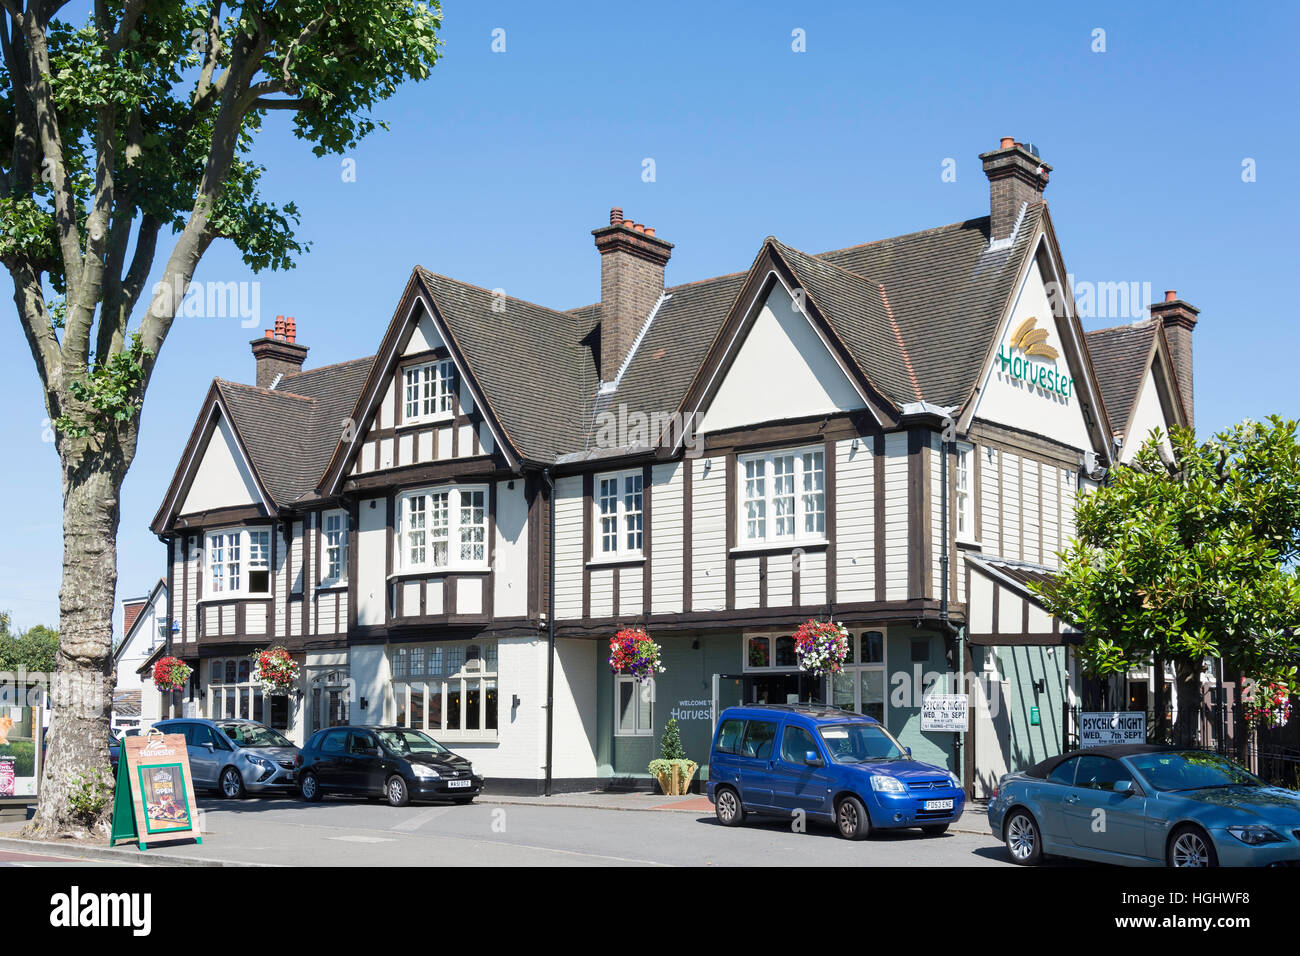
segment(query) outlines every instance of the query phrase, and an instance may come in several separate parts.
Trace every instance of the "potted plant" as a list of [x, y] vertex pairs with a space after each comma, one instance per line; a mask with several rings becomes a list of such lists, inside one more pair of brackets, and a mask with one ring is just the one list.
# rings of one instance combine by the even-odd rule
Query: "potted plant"
[[801, 669], [818, 677], [822, 677], [840, 672], [848, 655], [849, 645], [848, 633], [842, 624], [831, 622], [822, 622], [810, 619], [800, 626], [794, 636], [796, 644], [796, 656]]
[[681, 741], [676, 719], [672, 718], [668, 721], [661, 743], [661, 758], [651, 761], [648, 771], [656, 776], [661, 788], [666, 795], [682, 795], [687, 793], [699, 765], [687, 758]]
[[286, 695], [297, 686], [299, 666], [283, 646], [272, 646], [253, 655], [252, 679], [261, 683], [266, 692], [273, 695]]
[[638, 683], [652, 679], [655, 672], [662, 673], [666, 668], [660, 661], [661, 648], [650, 637], [644, 629], [636, 628], [626, 628], [617, 632], [610, 642], [609, 664], [615, 673], [622, 672], [631, 675]]
[[156, 662], [153, 672], [153, 681], [158, 690], [167, 693], [183, 690], [193, 672], [191, 668], [178, 658], [171, 656], [165, 656]]

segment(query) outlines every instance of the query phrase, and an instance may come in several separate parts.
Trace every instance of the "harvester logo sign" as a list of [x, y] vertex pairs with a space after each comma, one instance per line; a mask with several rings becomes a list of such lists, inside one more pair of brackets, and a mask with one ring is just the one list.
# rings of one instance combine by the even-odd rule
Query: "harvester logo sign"
[[1010, 338], [1009, 345], [1011, 349], [1018, 349], [1022, 351], [1028, 356], [1038, 356], [1054, 361], [1059, 357], [1059, 353], [1047, 343], [1049, 333], [1047, 329], [1035, 327], [1037, 320], [1035, 316], [1030, 316], [1017, 326]]
[[[1000, 346], [997, 353], [996, 367], [1002, 373], [1036, 387], [1050, 394], [1068, 399], [1073, 393], [1073, 379], [1056, 368], [1056, 361], [1061, 355], [1048, 341], [1049, 329], [1037, 327], [1037, 317], [1031, 316], [1016, 325], [1004, 346]], [[1047, 361], [1034, 361], [1030, 359], [1042, 359]]]

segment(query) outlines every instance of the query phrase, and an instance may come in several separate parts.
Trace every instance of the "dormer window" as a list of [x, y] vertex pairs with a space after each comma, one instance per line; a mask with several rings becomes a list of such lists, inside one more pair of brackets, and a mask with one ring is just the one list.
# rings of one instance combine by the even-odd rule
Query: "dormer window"
[[404, 375], [405, 389], [404, 422], [414, 422], [451, 417], [454, 413], [454, 396], [456, 384], [455, 366], [451, 360], [442, 360], [406, 368]]

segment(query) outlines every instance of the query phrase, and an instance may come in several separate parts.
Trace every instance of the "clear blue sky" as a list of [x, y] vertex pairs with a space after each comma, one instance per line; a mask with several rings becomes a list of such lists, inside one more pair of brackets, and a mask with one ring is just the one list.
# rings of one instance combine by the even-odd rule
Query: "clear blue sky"
[[[1170, 287], [1203, 310], [1196, 334], [1197, 423], [1202, 433], [1270, 412], [1294, 416], [1297, 308], [1288, 291], [1296, 271], [1298, 206], [1294, 6], [1150, 5], [1034, 6], [825, 3], [564, 4], [448, 2], [445, 8], [445, 56], [424, 84], [408, 87], [377, 114], [392, 125], [355, 151], [356, 182], [343, 182], [339, 157], [315, 159], [274, 113], [259, 147], [270, 197], [298, 202], [311, 251], [292, 272], [259, 276], [262, 322], [252, 330], [231, 319], [183, 319], [173, 329], [146, 402], [139, 453], [125, 486], [121, 524], [118, 598], [144, 593], [165, 570], [164, 547], [148, 530], [211, 378], [253, 380], [249, 340], [278, 313], [295, 316], [312, 366], [373, 353], [414, 264], [554, 307], [570, 308], [599, 299], [599, 263], [590, 235], [616, 204], [675, 244], [667, 281], [677, 283], [747, 268], [767, 234], [811, 253], [984, 215], [989, 201], [977, 156], [1005, 135], [1036, 143], [1054, 170], [1047, 193], [1067, 266], [1078, 282], [1149, 282], [1156, 297]], [[0, 608], [11, 608], [19, 626], [56, 622], [61, 556], [59, 470], [53, 446], [41, 440], [45, 415], [30, 355], [10, 305], [0, 345], [0, 438], [8, 452], [0, 477]], [[209, 282], [252, 279], [228, 246], [215, 246], [196, 277]], [[506, 53], [491, 52], [493, 29], [505, 29]], [[1257, 182], [1241, 181], [1245, 158], [1256, 160]], [[806, 31], [806, 53], [791, 51], [794, 29]], [[655, 160], [656, 181], [642, 182], [643, 159]], [[946, 158], [955, 159], [956, 182], [940, 178]], [[1097, 28], [1105, 30], [1105, 53], [1092, 52]], [[1127, 320], [1087, 320], [1088, 329]]]

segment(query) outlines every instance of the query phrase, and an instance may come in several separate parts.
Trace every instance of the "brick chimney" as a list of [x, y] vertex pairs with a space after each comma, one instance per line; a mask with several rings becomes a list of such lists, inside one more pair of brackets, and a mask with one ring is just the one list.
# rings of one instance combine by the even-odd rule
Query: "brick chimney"
[[600, 331], [600, 379], [607, 383], [614, 380], [636, 337], [664, 290], [664, 273], [673, 245], [656, 237], [654, 229], [624, 218], [621, 208], [615, 207], [610, 211], [610, 225], [593, 231], [596, 246], [601, 255], [601, 295], [602, 315]]
[[990, 182], [991, 240], [1004, 240], [1011, 235], [1024, 204], [1041, 200], [1052, 168], [1041, 162], [1034, 146], [1017, 143], [1010, 137], [1003, 137], [998, 149], [980, 154], [984, 171]]
[[1198, 320], [1199, 310], [1179, 298], [1175, 290], [1166, 290], [1164, 301], [1150, 305], [1150, 316], [1161, 323], [1169, 344], [1173, 363], [1189, 424], [1194, 425], [1193, 332]]
[[280, 376], [300, 371], [308, 351], [306, 346], [296, 343], [296, 323], [294, 318], [277, 315], [274, 329], [267, 329], [263, 338], [252, 340], [251, 345], [256, 364], [256, 386], [270, 389]]
[[138, 598], [123, 601], [123, 636], [127, 634], [143, 609], [147, 606], [148, 598]]

